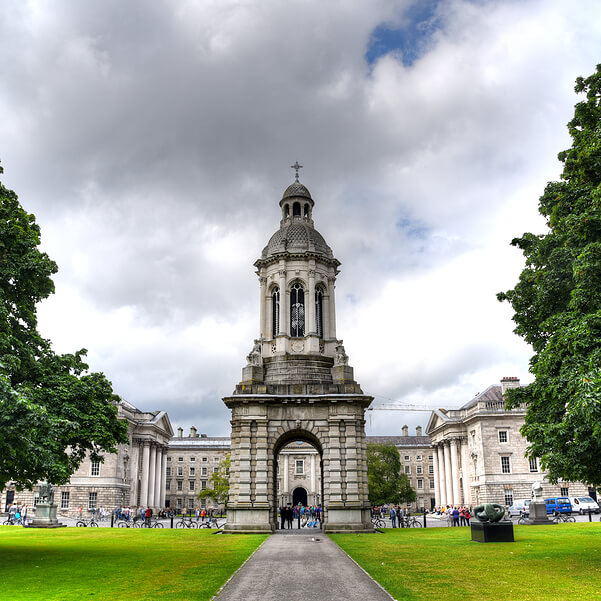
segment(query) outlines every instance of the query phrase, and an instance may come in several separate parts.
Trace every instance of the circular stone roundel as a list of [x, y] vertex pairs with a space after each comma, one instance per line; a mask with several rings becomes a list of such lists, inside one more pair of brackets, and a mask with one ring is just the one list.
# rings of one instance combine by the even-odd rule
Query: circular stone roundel
[[292, 351], [296, 353], [300, 353], [303, 352], [304, 348], [304, 343], [300, 341], [296, 341], [292, 343], [291, 347]]

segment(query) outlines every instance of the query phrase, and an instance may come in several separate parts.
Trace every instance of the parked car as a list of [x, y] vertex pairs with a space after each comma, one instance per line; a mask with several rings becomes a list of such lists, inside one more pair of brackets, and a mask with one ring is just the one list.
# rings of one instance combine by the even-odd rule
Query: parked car
[[581, 515], [589, 512], [589, 510], [597, 515], [600, 511], [600, 506], [589, 496], [583, 496], [581, 497], [575, 497], [571, 498], [572, 511], [581, 513]]
[[546, 510], [547, 514], [561, 513], [570, 515], [572, 511], [572, 506], [569, 498], [565, 497], [555, 497], [551, 498], [545, 498]]
[[508, 508], [508, 512], [511, 517], [522, 515], [522, 514], [529, 515], [529, 506], [532, 499], [518, 499]]

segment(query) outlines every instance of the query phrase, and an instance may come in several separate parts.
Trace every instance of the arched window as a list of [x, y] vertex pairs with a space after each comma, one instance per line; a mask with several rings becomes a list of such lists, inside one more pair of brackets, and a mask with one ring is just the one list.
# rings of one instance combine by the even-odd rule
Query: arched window
[[309, 205], [307, 202], [304, 206], [304, 217], [308, 217], [309, 215]]
[[272, 292], [272, 333], [274, 339], [279, 333], [280, 311], [280, 291], [278, 287], [275, 287]]
[[319, 338], [323, 338], [323, 294], [321, 290], [317, 289], [315, 293], [315, 309], [316, 323], [317, 333]]
[[297, 283], [292, 286], [290, 293], [290, 315], [291, 337], [303, 337], [305, 330], [305, 309], [304, 290], [301, 284]]
[[290, 208], [289, 204], [285, 204], [284, 209], [286, 219], [288, 216], [289, 218], [290, 212]]
[[301, 206], [299, 202], [294, 202], [293, 205], [293, 215], [294, 217], [298, 216], [299, 218], [301, 215]]

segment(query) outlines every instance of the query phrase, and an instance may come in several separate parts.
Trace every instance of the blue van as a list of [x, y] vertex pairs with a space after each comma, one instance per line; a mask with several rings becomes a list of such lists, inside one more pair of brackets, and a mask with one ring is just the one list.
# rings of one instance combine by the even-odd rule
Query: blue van
[[549, 514], [560, 513], [571, 514], [572, 510], [572, 506], [569, 498], [565, 497], [555, 497], [551, 498], [547, 498], [544, 500], [546, 505], [546, 513]]

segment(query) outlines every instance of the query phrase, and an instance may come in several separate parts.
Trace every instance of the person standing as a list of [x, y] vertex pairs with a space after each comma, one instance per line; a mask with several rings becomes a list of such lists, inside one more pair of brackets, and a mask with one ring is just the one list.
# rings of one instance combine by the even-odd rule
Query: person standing
[[282, 531], [285, 527], [286, 519], [286, 510], [284, 506], [280, 506], [280, 528]]
[[390, 518], [392, 523], [392, 527], [395, 528], [396, 528], [396, 512], [394, 506], [391, 506], [389, 512]]
[[399, 506], [398, 509], [397, 513], [397, 517], [398, 523], [400, 528], [404, 528], [405, 524], [405, 512], [401, 506]]
[[452, 515], [453, 525], [454, 528], [456, 526], [459, 527], [459, 518], [460, 514], [458, 509], [456, 508], [458, 507], [453, 507], [451, 514]]

